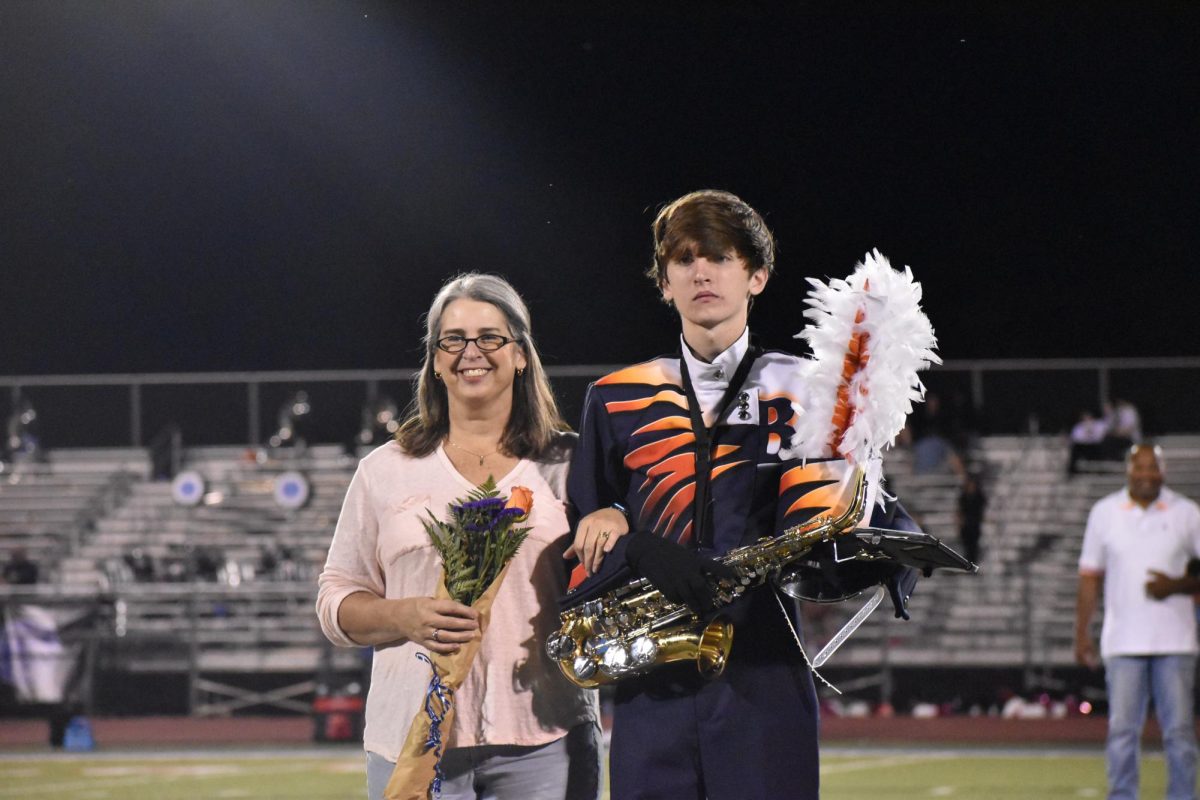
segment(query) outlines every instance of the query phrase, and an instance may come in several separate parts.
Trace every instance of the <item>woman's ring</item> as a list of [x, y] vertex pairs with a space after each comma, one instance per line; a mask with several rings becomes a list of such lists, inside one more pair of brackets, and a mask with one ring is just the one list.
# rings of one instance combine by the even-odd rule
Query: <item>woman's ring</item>
[[440, 643], [440, 629], [435, 628], [433, 631], [432, 636], [433, 641]]
[[600, 534], [601, 540], [606, 541], [610, 538], [611, 532], [609, 531], [605, 531]]

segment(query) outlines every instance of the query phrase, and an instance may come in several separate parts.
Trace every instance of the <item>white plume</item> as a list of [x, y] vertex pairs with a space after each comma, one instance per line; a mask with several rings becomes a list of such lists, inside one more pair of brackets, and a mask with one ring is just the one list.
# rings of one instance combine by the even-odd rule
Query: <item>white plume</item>
[[[798, 336], [809, 342], [813, 356], [804, 369], [810, 401], [797, 423], [789, 457], [844, 457], [854, 464], [865, 464], [894, 442], [914, 404], [924, 399], [924, 387], [916, 373], [941, 360], [934, 350], [937, 342], [930, 321], [920, 308], [922, 291], [907, 265], [903, 271], [894, 270], [878, 250], [871, 251], [846, 280], [833, 279], [827, 284], [813, 278], [804, 316], [813, 322]], [[865, 341], [863, 364], [847, 357], [848, 346], [858, 332]], [[835, 413], [842, 417], [844, 432], [838, 437]], [[838, 410], [839, 390], [849, 405]], [[854, 370], [849, 376], [843, 374], [848, 367]]]

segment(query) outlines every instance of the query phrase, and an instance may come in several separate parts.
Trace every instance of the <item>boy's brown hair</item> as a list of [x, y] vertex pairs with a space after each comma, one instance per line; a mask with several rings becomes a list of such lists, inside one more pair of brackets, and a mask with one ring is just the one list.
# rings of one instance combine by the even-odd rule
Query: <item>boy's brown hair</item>
[[646, 274], [662, 289], [667, 263], [679, 259], [694, 247], [694, 254], [710, 258], [725, 254], [731, 249], [746, 260], [750, 273], [764, 267], [769, 275], [774, 273], [775, 245], [773, 236], [762, 217], [749, 205], [731, 193], [717, 190], [703, 190], [688, 194], [664, 206], [653, 223], [654, 251], [652, 263]]

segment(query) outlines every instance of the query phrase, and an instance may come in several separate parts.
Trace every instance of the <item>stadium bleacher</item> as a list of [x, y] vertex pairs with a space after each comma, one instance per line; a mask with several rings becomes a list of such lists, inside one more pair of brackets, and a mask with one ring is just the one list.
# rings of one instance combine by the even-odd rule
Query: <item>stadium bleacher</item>
[[[877, 612], [834, 658], [839, 666], [876, 666], [883, 659], [896, 666], [974, 666], [1048, 669], [1073, 667], [1073, 629], [1078, 555], [1088, 512], [1097, 500], [1125, 485], [1120, 464], [1094, 465], [1097, 471], [1066, 478], [1067, 444], [1063, 436], [993, 436], [982, 438], [969, 456], [973, 469], [983, 474], [983, 488], [989, 500], [984, 525], [980, 571], [973, 575], [942, 571], [920, 583], [911, 603], [912, 621], [893, 620], [891, 613]], [[961, 550], [957, 537], [955, 515], [958, 479], [949, 469], [933, 475], [913, 475], [903, 452], [897, 452], [884, 460], [890, 484], [927, 531]], [[1200, 436], [1175, 435], [1158, 439], [1167, 456], [1167, 485], [1192, 498], [1200, 497]], [[826, 632], [851, 615], [857, 604], [850, 600], [829, 620], [821, 620]]]
[[0, 475], [0, 559], [7, 559], [14, 549], [23, 548], [29, 557], [42, 567], [42, 581], [59, 582], [58, 568], [64, 559], [77, 549], [91, 528], [123, 503], [132, 484], [145, 479], [149, 473], [147, 456], [143, 450], [96, 448], [89, 449], [53, 451], [42, 461], [22, 464]]
[[[316, 581], [356, 459], [336, 446], [318, 446], [272, 458], [259, 448], [203, 447], [188, 449], [184, 466], [205, 476], [206, 494], [199, 504], [189, 507], [173, 501], [170, 482], [153, 480], [144, 448], [56, 450], [46, 460], [0, 476], [0, 554], [22, 546], [42, 569], [41, 599], [57, 593], [64, 602], [94, 602], [103, 609], [98, 635], [108, 663], [133, 674], [187, 673], [213, 696], [224, 693], [228, 702], [194, 706], [219, 713], [257, 701], [285, 709], [296, 705], [286, 693], [274, 698], [208, 681], [204, 676], [267, 673], [306, 677], [325, 667], [353, 671], [362, 665], [355, 653], [330, 650], [317, 628], [313, 612]], [[932, 667], [1053, 669], [1071, 667], [1076, 561], [1087, 514], [1094, 501], [1124, 484], [1119, 468], [1066, 477], [1067, 442], [1060, 436], [993, 436], [980, 439], [968, 457], [988, 496], [979, 573], [970, 575], [942, 571], [920, 583], [911, 603], [912, 620], [903, 623], [881, 608], [834, 657], [826, 668]], [[889, 484], [927, 531], [958, 548], [955, 515], [959, 481], [953, 470], [916, 474], [909, 453], [899, 448], [884, 459]], [[1162, 438], [1168, 461], [1168, 483], [1188, 496], [1200, 497], [1200, 435]], [[854, 600], [821, 608], [807, 607], [809, 646], [821, 646], [859, 606]], [[312, 487], [309, 501], [300, 509], [282, 509], [274, 498], [274, 477], [287, 470], [302, 471]], [[135, 553], [153, 565], [155, 575], [138, 575], [131, 561]], [[303, 680], [292, 694], [313, 689]]]
[[[153, 481], [147, 451], [137, 448], [58, 450], [40, 463], [27, 463], [0, 478], [0, 554], [22, 546], [41, 569], [41, 583], [35, 587], [7, 587], [0, 590], [46, 607], [92, 607], [96, 624], [91, 634], [98, 662], [113, 672], [142, 676], [172, 674], [190, 676], [192, 713], [226, 713], [253, 704], [298, 711], [308, 708], [293, 698], [315, 690], [311, 678], [320, 670], [362, 671], [359, 653], [333, 651], [319, 631], [313, 614], [315, 584], [355, 461], [336, 446], [319, 446], [277, 457], [246, 447], [192, 448], [183, 466], [204, 476], [207, 491], [201, 503], [191, 507], [175, 503], [170, 481]], [[275, 476], [290, 469], [303, 473], [310, 485], [309, 501], [300, 509], [281, 509], [274, 496]], [[290, 690], [258, 691], [253, 675], [292, 675]]]

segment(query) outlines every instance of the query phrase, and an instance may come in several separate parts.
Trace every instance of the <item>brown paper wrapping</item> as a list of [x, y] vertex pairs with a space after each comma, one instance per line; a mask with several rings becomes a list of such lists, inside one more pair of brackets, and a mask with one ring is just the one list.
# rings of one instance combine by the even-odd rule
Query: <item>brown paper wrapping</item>
[[[432, 796], [431, 788], [438, 759], [433, 749], [426, 750], [425, 746], [430, 730], [430, 722], [423, 699], [398, 757], [395, 768], [384, 791], [384, 800], [429, 800]], [[490, 620], [490, 611], [500, 586], [510, 567], [506, 564], [486, 591], [472, 606], [479, 614], [480, 636], [461, 646], [458, 652], [451, 654], [427, 653], [444, 685], [455, 692], [461, 686], [473, 663]], [[456, 705], [452, 704], [440, 724], [443, 743], [449, 740], [456, 713]], [[443, 575], [437, 586], [435, 598], [450, 600]]]

